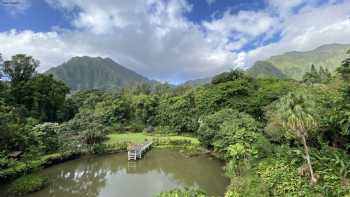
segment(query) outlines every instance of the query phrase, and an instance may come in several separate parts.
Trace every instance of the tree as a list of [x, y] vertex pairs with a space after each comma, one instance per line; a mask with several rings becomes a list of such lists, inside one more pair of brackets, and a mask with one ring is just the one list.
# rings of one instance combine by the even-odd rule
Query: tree
[[44, 153], [52, 153], [58, 150], [60, 146], [60, 140], [62, 140], [63, 139], [59, 139], [59, 124], [57, 123], [42, 123], [44, 124], [39, 124], [33, 127], [32, 132], [33, 132], [39, 137], [41, 142], [42, 142], [42, 148]]
[[205, 145], [214, 147], [215, 151], [224, 152], [232, 145], [239, 143], [243, 144], [246, 148], [252, 145], [256, 138], [256, 133], [258, 132], [259, 124], [253, 117], [246, 113], [231, 109], [223, 109], [213, 114], [206, 116], [202, 117], [199, 121], [200, 125], [198, 132], [199, 140]]
[[7, 105], [3, 102], [0, 99], [0, 146], [1, 150], [10, 150], [15, 149], [18, 144], [18, 137], [19, 131], [23, 125], [21, 124], [21, 120], [19, 116], [16, 112], [15, 108]]
[[[341, 66], [337, 68], [337, 72], [339, 73], [343, 80], [348, 81], [349, 83], [350, 79], [350, 57], [346, 58], [346, 59], [342, 61]], [[348, 49], [347, 54], [350, 55], [350, 50], [349, 51]]]
[[133, 96], [131, 97], [132, 101], [132, 107], [134, 114], [134, 118], [135, 120], [140, 122], [145, 125], [152, 126], [155, 124], [156, 115], [158, 104], [158, 98], [155, 96], [140, 94], [141, 95]]
[[[63, 106], [65, 102], [66, 95], [69, 93], [69, 89], [63, 82], [55, 80], [52, 75], [46, 76], [48, 75], [43, 75], [39, 74], [34, 77], [27, 83], [28, 88], [32, 91], [30, 96], [32, 100], [32, 103], [26, 103], [26, 108], [31, 111], [31, 114], [35, 117], [43, 121], [50, 122], [58, 120], [58, 112]], [[26, 94], [22, 96], [27, 96]]]
[[25, 115], [29, 115], [44, 121], [56, 121], [59, 108], [63, 105], [66, 95], [69, 91], [68, 87], [62, 82], [54, 80], [52, 76], [41, 75], [37, 75], [36, 72], [39, 62], [31, 57], [23, 54], [19, 54], [12, 57], [12, 59], [4, 62], [4, 72], [9, 75], [11, 81], [9, 102], [10, 103], [18, 108], [22, 108]]
[[321, 66], [319, 69], [319, 71], [316, 70], [315, 65], [313, 65], [311, 66], [311, 70], [310, 72], [306, 72], [303, 76], [303, 82], [306, 83], [312, 84], [317, 83], [327, 83], [331, 78], [331, 73], [326, 69]]
[[243, 71], [236, 69], [237, 70], [232, 70], [229, 72], [225, 72], [217, 75], [213, 77], [212, 81], [210, 82], [213, 84], [217, 84], [226, 82], [231, 81], [233, 81], [239, 79], [249, 79], [250, 77], [246, 75]]
[[198, 128], [198, 123], [197, 110], [194, 95], [192, 91], [180, 96], [166, 97], [159, 98], [160, 100], [157, 115], [157, 120], [160, 125], [165, 126], [169, 126], [179, 133], [186, 132], [195, 132]]
[[18, 82], [27, 81], [31, 79], [35, 73], [35, 71], [39, 64], [39, 62], [31, 57], [32, 56], [27, 56], [24, 54], [18, 54], [14, 56], [13, 55], [12, 59], [4, 62], [4, 71], [10, 76], [12, 85], [13, 84], [17, 84]]
[[327, 68], [323, 68], [322, 65], [319, 70], [319, 74], [321, 82], [322, 83], [328, 82], [331, 78], [332, 76], [330, 72]]
[[300, 140], [304, 147], [305, 156], [311, 177], [311, 183], [316, 184], [317, 180], [313, 170], [310, 158], [309, 152], [309, 148], [307, 142], [308, 139], [312, 133], [314, 131], [318, 128], [319, 124], [319, 119], [317, 115], [314, 110], [316, 108], [313, 100], [308, 98], [306, 94], [302, 92], [298, 94], [294, 93], [290, 93], [278, 100], [273, 106], [273, 110], [267, 113], [269, 121], [267, 127], [269, 129], [273, 128], [271, 124], [287, 131], [286, 135], [291, 135], [289, 136]]

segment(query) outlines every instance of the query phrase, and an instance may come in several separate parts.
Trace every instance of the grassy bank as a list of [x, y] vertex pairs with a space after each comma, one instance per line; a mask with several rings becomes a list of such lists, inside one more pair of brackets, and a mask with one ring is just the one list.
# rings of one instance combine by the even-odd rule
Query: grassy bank
[[[106, 147], [106, 152], [117, 152], [126, 151], [128, 144], [143, 143], [146, 139], [154, 142], [154, 147], [159, 148], [175, 148], [180, 149], [190, 154], [197, 154], [200, 150], [200, 145], [199, 140], [193, 137], [173, 135], [169, 136], [165, 135], [153, 135], [142, 133], [128, 133], [120, 134], [118, 133], [108, 134], [108, 140], [106, 140], [104, 144]], [[82, 154], [80, 153], [65, 152], [67, 153], [57, 153], [41, 156], [40, 158], [25, 162], [23, 161], [14, 161], [12, 165], [4, 169], [0, 169], [0, 182], [6, 182], [13, 179], [29, 174], [34, 171], [43, 168], [59, 163], [79, 157]]]
[[197, 138], [188, 136], [170, 135], [153, 134], [141, 133], [125, 133], [121, 134], [117, 133], [112, 133], [114, 134], [109, 134], [107, 137], [110, 139], [105, 143], [109, 145], [110, 145], [127, 142], [130, 143], [141, 143], [145, 141], [145, 140], [160, 141], [187, 141], [195, 145], [199, 145], [199, 142]]
[[9, 196], [23, 196], [27, 194], [35, 192], [40, 190], [46, 186], [48, 185], [48, 179], [45, 177], [34, 175], [26, 175], [28, 176], [24, 176], [16, 180], [9, 185], [7, 190], [6, 190], [4, 195]]
[[108, 140], [104, 143], [107, 145], [107, 149], [112, 152], [115, 151], [126, 151], [129, 144], [133, 144], [142, 143], [147, 140], [153, 142], [153, 147], [158, 148], [166, 148], [179, 149], [191, 155], [197, 154], [202, 151], [201, 146], [200, 148], [200, 143], [197, 138], [189, 136], [171, 135], [150, 134], [144, 133], [125, 133], [121, 134], [117, 133], [113, 133], [108, 135]]
[[14, 164], [8, 168], [0, 170], [0, 183], [3, 183], [16, 178], [29, 174], [34, 171], [39, 169], [42, 168], [48, 167], [58, 163], [61, 163], [68, 160], [74, 159], [80, 156], [80, 153], [67, 152], [65, 153], [56, 153], [43, 156], [39, 159], [32, 160], [27, 162], [19, 161], [14, 162]]

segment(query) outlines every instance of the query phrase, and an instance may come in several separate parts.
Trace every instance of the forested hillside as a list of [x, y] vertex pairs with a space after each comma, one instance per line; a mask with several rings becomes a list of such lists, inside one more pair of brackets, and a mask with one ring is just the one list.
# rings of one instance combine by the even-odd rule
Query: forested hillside
[[247, 73], [252, 76], [256, 78], [270, 78], [285, 79], [288, 77], [284, 74], [277, 68], [272, 64], [266, 61], [259, 61], [255, 63], [254, 66], [247, 70]]
[[314, 64], [317, 69], [322, 66], [322, 67], [327, 69], [331, 72], [334, 73], [337, 67], [345, 57], [346, 52], [350, 47], [350, 45], [340, 44], [330, 44], [328, 45], [323, 45], [315, 49], [310, 51], [300, 52], [295, 51], [286, 53], [282, 55], [274, 56], [264, 61], [258, 61], [247, 71], [253, 75], [251, 76], [264, 77], [273, 76], [279, 78], [283, 75], [287, 78], [292, 79], [301, 80], [303, 75], [310, 70], [312, 64]]
[[51, 74], [57, 79], [64, 81], [68, 86], [72, 90], [82, 90], [97, 89], [106, 90], [119, 89], [128, 84], [134, 82], [144, 82], [148, 81], [148, 79], [116, 63], [110, 58], [104, 58], [96, 57], [98, 58], [86, 57], [74, 57], [63, 64], [47, 71], [46, 74]]

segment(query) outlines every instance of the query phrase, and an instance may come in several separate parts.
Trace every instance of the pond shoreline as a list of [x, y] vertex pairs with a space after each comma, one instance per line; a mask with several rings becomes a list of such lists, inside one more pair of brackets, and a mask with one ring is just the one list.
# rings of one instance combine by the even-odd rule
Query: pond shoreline
[[[145, 158], [137, 162], [131, 162], [138, 166], [136, 169], [138, 169], [137, 172], [142, 168], [148, 168], [154, 165], [150, 165], [153, 161], [155, 166], [150, 168], [155, 169], [164, 166], [166, 169], [173, 168], [175, 164], [179, 159], [186, 164], [178, 166], [180, 174], [184, 174], [181, 172], [189, 166], [186, 163], [192, 163], [193, 168], [195, 169], [199, 167], [202, 168], [206, 166], [207, 171], [212, 169], [203, 163], [204, 161], [208, 161], [216, 163], [221, 163], [220, 166], [225, 165], [220, 160], [214, 159], [210, 159], [212, 156], [206, 152], [202, 152], [201, 154], [194, 156], [189, 156], [176, 147], [173, 148], [155, 147], [150, 152], [146, 153]], [[42, 175], [46, 176], [47, 172], [54, 171], [57, 169], [65, 168], [65, 166], [76, 165], [77, 163], [81, 163], [81, 165], [92, 165], [96, 167], [98, 166], [89, 163], [95, 163], [105, 159], [106, 158], [118, 158], [116, 162], [115, 159], [110, 160], [116, 164], [111, 163], [107, 165], [114, 166], [122, 165], [120, 164], [123, 163], [124, 168], [128, 162], [125, 151], [120, 151], [116, 153], [107, 153], [95, 155], [96, 154], [80, 154], [79, 157], [72, 158], [71, 160], [66, 160], [59, 163], [52, 163], [49, 165], [43, 166], [43, 168], [32, 174], [35, 175]], [[223, 167], [213, 167], [213, 171], [217, 172], [221, 171], [220, 176], [224, 176]], [[49, 181], [56, 183], [56, 179], [49, 176]], [[210, 160], [205, 160], [201, 162], [194, 162], [198, 160], [202, 161], [204, 157], [207, 158]], [[102, 169], [105, 169], [106, 162], [105, 164], [100, 164]], [[42, 188], [43, 192], [46, 192], [47, 188]], [[168, 152], [174, 156], [169, 156], [167, 152]], [[169, 157], [169, 159], [164, 158], [162, 156]], [[202, 164], [197, 167], [197, 163]], [[166, 160], [174, 160], [171, 162]], [[56, 165], [54, 164], [63, 164], [61, 165]], [[151, 172], [156, 172], [159, 170], [153, 171]], [[142, 170], [141, 176], [144, 172]], [[90, 167], [86, 168], [90, 170]], [[79, 174], [81, 172], [75, 172]], [[50, 188], [54, 185], [49, 186]], [[191, 157], [192, 159], [187, 159]], [[160, 155], [158, 154], [163, 153]], [[198, 172], [197, 177], [198, 179]]]
[[[50, 167], [54, 165], [63, 163], [67, 161], [78, 159], [83, 156], [115, 154], [127, 152], [127, 146], [130, 141], [125, 141], [112, 144], [107, 144], [107, 145], [102, 152], [96, 153], [89, 151], [68, 152], [62, 153], [55, 153], [43, 156], [39, 160], [34, 160], [27, 164], [22, 164], [0, 171], [0, 184], [7, 184], [12, 181], [21, 177], [46, 168]], [[176, 150], [182, 153], [188, 157], [191, 157], [205, 154], [209, 154], [217, 159], [221, 159], [212, 154], [209, 150], [202, 148], [198, 143], [194, 143], [187, 139], [177, 139], [175, 140], [160, 140], [155, 142], [152, 146], [152, 148], [157, 149], [165, 149]], [[161, 138], [170, 138], [175, 136], [170, 136], [162, 135]], [[155, 137], [156, 140], [159, 136], [146, 135], [150, 138]], [[116, 135], [122, 135], [121, 133]]]
[[[40, 172], [45, 169], [55, 165], [64, 163], [68, 161], [79, 159], [84, 157], [97, 156], [104, 156], [108, 155], [119, 154], [127, 152], [127, 145], [133, 141], [127, 138], [122, 140], [114, 141], [112, 144], [110, 141], [114, 136], [124, 137], [123, 134], [113, 134], [106, 142], [102, 144], [104, 148], [98, 152], [95, 152], [91, 150], [88, 150], [76, 152], [56, 153], [48, 155], [43, 156], [38, 160], [32, 162], [28, 165], [17, 166], [1, 171], [0, 172], [0, 183], [3, 185], [7, 185], [11, 183], [16, 180], [36, 172]], [[160, 136], [148, 135], [137, 133], [133, 134], [125, 134], [128, 135], [144, 135], [143, 137], [151, 138], [153, 142], [152, 149], [159, 150], [173, 150], [181, 153], [184, 157], [189, 158], [203, 155], [207, 155], [218, 160], [224, 164], [226, 161], [221, 157], [213, 153], [213, 151], [206, 149], [200, 145], [196, 138], [191, 137], [177, 136], [168, 136], [164, 135]], [[127, 157], [124, 159], [127, 160]]]

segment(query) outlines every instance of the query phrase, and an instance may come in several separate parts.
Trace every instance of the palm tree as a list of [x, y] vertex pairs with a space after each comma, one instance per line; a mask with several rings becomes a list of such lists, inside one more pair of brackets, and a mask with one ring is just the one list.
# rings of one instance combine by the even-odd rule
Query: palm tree
[[318, 126], [317, 115], [313, 111], [314, 107], [314, 103], [312, 99], [308, 99], [305, 95], [298, 95], [291, 93], [281, 98], [277, 105], [277, 111], [276, 115], [279, 116], [280, 121], [282, 126], [291, 134], [297, 138], [300, 139], [304, 147], [305, 156], [311, 177], [311, 183], [316, 183], [317, 181], [316, 177], [315, 177], [310, 158], [309, 152], [309, 148], [307, 144], [307, 139], [311, 131], [315, 130]]

